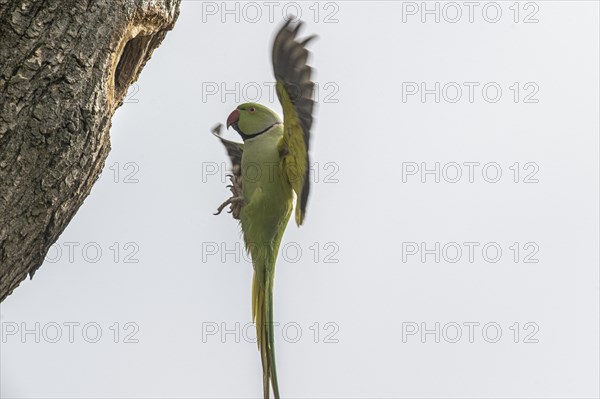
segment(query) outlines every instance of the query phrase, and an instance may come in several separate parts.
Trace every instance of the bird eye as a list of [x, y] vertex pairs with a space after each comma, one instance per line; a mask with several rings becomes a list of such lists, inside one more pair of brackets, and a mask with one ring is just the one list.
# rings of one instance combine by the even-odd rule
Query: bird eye
[[254, 113], [255, 112], [255, 108], [254, 107], [250, 107], [249, 110], [250, 113]]

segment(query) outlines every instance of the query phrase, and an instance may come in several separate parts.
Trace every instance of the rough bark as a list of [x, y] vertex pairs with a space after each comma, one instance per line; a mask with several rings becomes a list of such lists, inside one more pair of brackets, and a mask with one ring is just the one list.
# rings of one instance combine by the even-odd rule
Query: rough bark
[[134, 82], [155, 48], [159, 46], [168, 30], [172, 29], [179, 13], [179, 0], [0, 0], [0, 301], [6, 298], [28, 275], [32, 276], [42, 263], [49, 248], [58, 238], [90, 192], [102, 169], [110, 148], [109, 131], [113, 113], [120, 106], [130, 84]]

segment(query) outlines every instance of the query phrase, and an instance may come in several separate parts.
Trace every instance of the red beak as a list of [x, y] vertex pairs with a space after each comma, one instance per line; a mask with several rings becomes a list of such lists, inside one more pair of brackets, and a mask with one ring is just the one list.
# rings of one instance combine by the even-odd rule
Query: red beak
[[237, 109], [235, 109], [229, 116], [227, 119], [226, 125], [227, 127], [228, 128], [235, 123], [238, 122], [240, 115], [240, 111]]

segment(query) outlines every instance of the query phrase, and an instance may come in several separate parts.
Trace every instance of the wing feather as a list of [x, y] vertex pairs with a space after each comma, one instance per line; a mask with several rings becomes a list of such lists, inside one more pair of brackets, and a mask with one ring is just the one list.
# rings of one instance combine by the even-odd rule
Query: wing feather
[[304, 217], [310, 189], [309, 174], [309, 156], [310, 132], [313, 122], [314, 96], [314, 84], [311, 79], [312, 69], [307, 63], [309, 52], [305, 46], [316, 36], [311, 36], [300, 42], [295, 39], [301, 26], [301, 21], [294, 26], [288, 21], [277, 34], [273, 45], [272, 60], [276, 83], [277, 94], [283, 110], [284, 118], [284, 133], [282, 141], [283, 167], [289, 181], [298, 198], [295, 217], [298, 225], [302, 224]]
[[232, 169], [233, 173], [237, 176], [241, 176], [241, 162], [243, 151], [243, 143], [239, 143], [225, 139], [221, 135], [222, 124], [218, 124], [211, 129], [212, 134], [220, 140], [224, 146], [230, 159], [232, 163]]
[[243, 185], [241, 164], [244, 146], [243, 144], [225, 139], [221, 136], [222, 124], [218, 124], [210, 130], [223, 144], [227, 152], [232, 164], [232, 174], [229, 176], [232, 184], [227, 186], [231, 189], [233, 197], [220, 206], [216, 214], [219, 214], [226, 205], [230, 204], [230, 211], [235, 219], [239, 219], [240, 214], [243, 203], [241, 202], [232, 202], [233, 198], [237, 198], [242, 196]]

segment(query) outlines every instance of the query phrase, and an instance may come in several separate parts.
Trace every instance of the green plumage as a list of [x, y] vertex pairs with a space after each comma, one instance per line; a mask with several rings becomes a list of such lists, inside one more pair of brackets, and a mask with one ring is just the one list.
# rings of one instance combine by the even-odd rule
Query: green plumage
[[[296, 222], [300, 226], [304, 219], [309, 189], [308, 173], [309, 167], [308, 147], [312, 122], [313, 96], [314, 85], [310, 79], [312, 70], [306, 63], [308, 52], [305, 47], [308, 40], [299, 43], [295, 40], [299, 24], [292, 30], [288, 21], [280, 30], [275, 40], [273, 50], [273, 66], [277, 82], [277, 91], [284, 115], [283, 121], [275, 112], [264, 106], [254, 103], [241, 104], [232, 112], [227, 121], [227, 127], [232, 126], [244, 140], [243, 144], [224, 139], [215, 132], [226, 148], [232, 162], [232, 197], [219, 207], [218, 214], [226, 205], [230, 205], [234, 218], [239, 218], [246, 247], [251, 256], [254, 272], [252, 287], [252, 315], [257, 331], [257, 341], [262, 363], [264, 398], [270, 398], [270, 385], [276, 398], [280, 398], [275, 361], [275, 337], [273, 327], [273, 297], [275, 265], [281, 241], [294, 206], [294, 196], [298, 198], [296, 209]], [[291, 91], [294, 87], [302, 90]]]
[[282, 138], [283, 130], [281, 125], [276, 125], [265, 133], [253, 139], [246, 141], [242, 159], [242, 174], [247, 176], [243, 181], [243, 193], [245, 200], [240, 219], [245, 243], [252, 259], [254, 270], [252, 301], [252, 311], [257, 330], [257, 338], [263, 364], [265, 397], [268, 397], [269, 385], [269, 376], [272, 380], [275, 397], [279, 397], [275, 363], [273, 323], [273, 289], [275, 266], [279, 246], [293, 207], [293, 193], [291, 187], [282, 174], [278, 145]]
[[243, 193], [246, 200], [241, 212], [241, 223], [245, 244], [252, 258], [254, 270], [252, 301], [252, 312], [257, 330], [257, 338], [263, 366], [265, 398], [269, 396], [269, 378], [271, 378], [275, 397], [279, 397], [275, 363], [273, 323], [273, 290], [275, 265], [280, 243], [293, 208], [293, 193], [291, 187], [282, 174], [278, 147], [283, 131], [281, 125], [277, 125], [259, 137], [246, 141], [242, 161], [242, 170], [248, 176], [243, 182]]

